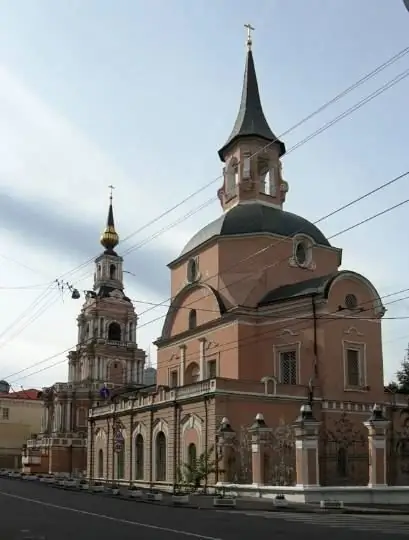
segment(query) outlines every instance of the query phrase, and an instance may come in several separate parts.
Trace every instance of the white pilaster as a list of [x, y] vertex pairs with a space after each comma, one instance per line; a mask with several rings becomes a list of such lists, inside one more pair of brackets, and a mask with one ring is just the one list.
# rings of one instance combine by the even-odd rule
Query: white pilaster
[[72, 400], [70, 399], [68, 399], [66, 405], [66, 432], [71, 432], [71, 414]]
[[185, 367], [186, 359], [186, 345], [181, 345], [180, 348], [180, 376], [179, 378], [180, 382], [180, 386], [184, 386]]
[[202, 337], [199, 341], [199, 345], [200, 349], [199, 353], [200, 369], [200, 380], [202, 380], [206, 379], [206, 372], [205, 353], [205, 349], [206, 339]]

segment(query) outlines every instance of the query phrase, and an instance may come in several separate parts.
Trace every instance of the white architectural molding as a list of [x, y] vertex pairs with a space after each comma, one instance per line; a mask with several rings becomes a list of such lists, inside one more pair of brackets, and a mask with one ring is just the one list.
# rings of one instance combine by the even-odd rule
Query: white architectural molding
[[185, 439], [186, 431], [192, 429], [196, 431], [197, 437], [197, 457], [204, 451], [203, 446], [203, 430], [202, 428], [203, 422], [200, 417], [195, 414], [190, 414], [182, 420], [182, 427], [181, 431], [182, 453], [182, 462], [187, 464], [188, 458], [188, 447], [189, 445]]
[[168, 423], [164, 419], [160, 419], [153, 428], [152, 433], [152, 443], [151, 441], [152, 449], [152, 461], [151, 465], [153, 477], [155, 481], [157, 477], [156, 464], [157, 466], [156, 445], [156, 440], [159, 433], [161, 432], [165, 435], [166, 441], [166, 482], [169, 478], [169, 453], [168, 451], [170, 442], [169, 435], [169, 430]]

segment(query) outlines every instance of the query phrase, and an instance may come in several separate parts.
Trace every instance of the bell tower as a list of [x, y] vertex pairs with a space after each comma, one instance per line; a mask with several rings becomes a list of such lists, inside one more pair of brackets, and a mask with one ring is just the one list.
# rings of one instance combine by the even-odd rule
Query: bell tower
[[101, 384], [108, 383], [119, 386], [143, 384], [143, 373], [146, 353], [138, 348], [136, 338], [137, 318], [132, 301], [124, 294], [123, 273], [123, 259], [114, 251], [120, 240], [115, 227], [112, 190], [115, 189], [110, 185], [110, 194], [107, 223], [99, 241], [105, 250], [95, 260], [94, 286], [92, 291], [87, 291], [85, 301], [77, 320], [78, 324], [78, 343], [75, 351], [70, 353], [69, 362], [69, 382], [75, 383], [91, 381]]
[[223, 185], [218, 191], [218, 197], [225, 212], [240, 203], [258, 201], [282, 209], [288, 187], [282, 176], [281, 157], [286, 153], [285, 144], [277, 138], [271, 129], [266, 119], [262, 108], [252, 50], [252, 33], [254, 29], [250, 24], [246, 24], [247, 34], [246, 46], [247, 52], [242, 93], [241, 101], [238, 114], [232, 131], [227, 141], [219, 151], [219, 157], [225, 164], [223, 171]]

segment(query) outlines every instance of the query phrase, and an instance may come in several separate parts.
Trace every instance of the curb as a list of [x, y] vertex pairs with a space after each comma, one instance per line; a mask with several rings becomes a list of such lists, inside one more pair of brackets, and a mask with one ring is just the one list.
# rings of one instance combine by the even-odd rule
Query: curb
[[[238, 506], [223, 510], [218, 509], [212, 506], [201, 506], [198, 504], [192, 504], [180, 505], [165, 501], [150, 501], [142, 499], [133, 498], [122, 495], [113, 495], [109, 493], [95, 492], [52, 484], [40, 484], [46, 487], [85, 494], [135, 503], [139, 503], [169, 508], [208, 511], [213, 511], [235, 513], [253, 512], [268, 513], [286, 513], [309, 514], [361, 515], [374, 515], [403, 516], [409, 516], [409, 511], [404, 511], [388, 509], [381, 509], [371, 510], [354, 508], [349, 509], [348, 507], [340, 509], [322, 509], [318, 507], [315, 508], [311, 506], [306, 507], [294, 506], [273, 507], [275, 506], [260, 508], [245, 508]], [[237, 499], [238, 503], [241, 500]]]
[[[139, 503], [157, 506], [183, 509], [215, 511], [223, 512], [224, 511], [240, 513], [249, 511], [254, 512], [282, 513], [315, 514], [337, 514], [360, 515], [382, 515], [405, 516], [409, 515], [409, 511], [405, 512], [382, 509], [371, 511], [345, 508], [341, 509], [325, 509], [310, 507], [303, 508], [298, 506], [275, 507], [257, 508], [245, 508], [238, 506], [223, 510], [218, 509], [212, 506], [206, 507], [195, 504], [179, 505], [164, 501], [157, 502], [128, 497], [123, 495], [113, 495], [109, 493], [94, 492], [82, 490], [79, 491], [91, 495], [120, 500], [135, 503]], [[53, 486], [60, 489], [64, 489], [68, 491], [76, 492], [76, 489], [66, 488], [59, 486]]]

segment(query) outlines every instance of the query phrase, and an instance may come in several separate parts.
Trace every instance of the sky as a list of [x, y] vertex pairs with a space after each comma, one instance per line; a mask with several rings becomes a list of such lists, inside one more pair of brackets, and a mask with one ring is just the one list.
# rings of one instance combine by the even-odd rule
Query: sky
[[[156, 358], [152, 341], [160, 334], [163, 321], [164, 308], [147, 309], [169, 297], [169, 271], [165, 265], [177, 256], [190, 236], [221, 213], [218, 201], [203, 205], [215, 197], [222, 168], [217, 152], [230, 133], [239, 105], [245, 57], [245, 22], [254, 25], [253, 49], [264, 110], [274, 132], [280, 134], [408, 45], [409, 15], [401, 0], [261, 0], [257, 2], [188, 0], [97, 0], [58, 2], [51, 0], [0, 0], [0, 293], [3, 299], [0, 314], [0, 378], [8, 378], [14, 387], [42, 386], [67, 379], [66, 351], [77, 343], [76, 318], [82, 303], [49, 283], [59, 277], [82, 290], [92, 287], [93, 259], [101, 250], [98, 240], [106, 218], [109, 184], [113, 184], [117, 229], [122, 238], [132, 235], [121, 248], [136, 247], [125, 259], [126, 289], [140, 314], [138, 342]], [[409, 169], [406, 144], [409, 139], [409, 77], [329, 129], [292, 151], [283, 160], [283, 169], [290, 188], [285, 208], [313, 221]], [[367, 275], [382, 296], [409, 287], [409, 255], [406, 223], [409, 205], [405, 205], [334, 239], [333, 243], [343, 249], [343, 267]], [[288, 149], [409, 68], [408, 55], [283, 138]], [[393, 379], [409, 340], [409, 306], [408, 293], [394, 296], [383, 323], [385, 381]], [[409, 197], [409, 177], [319, 224], [324, 233], [329, 236]], [[160, 219], [154, 219], [214, 179], [208, 187]]]

